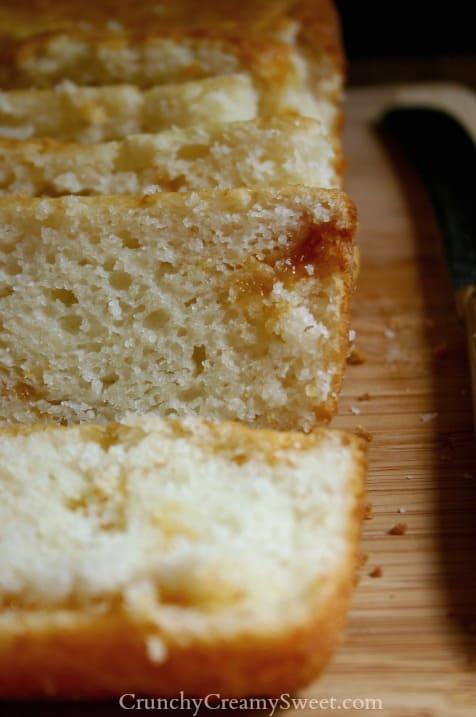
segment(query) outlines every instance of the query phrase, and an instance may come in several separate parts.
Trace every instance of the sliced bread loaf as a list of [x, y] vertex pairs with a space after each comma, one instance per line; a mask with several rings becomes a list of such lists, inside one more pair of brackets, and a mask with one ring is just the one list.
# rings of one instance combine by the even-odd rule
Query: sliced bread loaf
[[207, 122], [224, 122], [253, 119], [257, 113], [256, 93], [249, 76], [236, 74], [210, 78], [199, 81], [159, 86], [145, 91], [131, 85], [122, 85], [102, 87], [78, 87], [71, 83], [65, 82], [53, 89], [35, 90], [13, 90], [0, 92], [0, 138], [25, 139], [44, 136], [67, 142], [97, 143], [122, 138], [130, 134], [145, 132], [154, 132], [174, 126], [184, 127]]
[[121, 141], [95, 145], [65, 144], [50, 140], [0, 140], [0, 194], [19, 194], [27, 196], [58, 196], [68, 194], [88, 195], [105, 194], [141, 194], [163, 191], [237, 187], [272, 186], [303, 184], [325, 187], [338, 187], [340, 166], [319, 122], [306, 118], [282, 116], [278, 118], [173, 129], [154, 135], [132, 135]]
[[200, 420], [166, 421], [129, 417], [122, 425], [85, 425], [68, 428], [35, 425], [0, 430], [0, 690], [1, 698], [78, 697], [117, 699], [123, 693], [158, 696], [179, 694], [201, 696], [217, 692], [224, 696], [279, 695], [305, 685], [322, 669], [335, 646], [347, 609], [356, 561], [366, 455], [361, 440], [349, 434], [321, 429], [310, 435], [251, 430], [238, 424], [213, 424]]
[[[33, 3], [22, 11], [13, 7], [7, 10], [4, 24], [6, 35], [6, 19], [10, 14], [10, 27], [14, 36], [15, 21], [20, 27], [24, 22], [24, 40], [5, 39], [6, 46], [0, 56], [0, 87], [50, 87], [65, 79], [83, 85], [104, 85], [129, 82], [143, 88], [164, 83], [181, 82], [229, 73], [246, 72], [257, 91], [260, 115], [290, 112], [321, 119], [338, 146], [339, 108], [343, 74], [339, 25], [331, 0], [246, 2], [239, 8], [235, 2], [203, 2], [198, 12], [195, 3], [174, 0], [160, 4], [160, 11], [143, 3], [133, 10], [129, 3], [117, 3], [113, 12], [110, 6], [79, 8], [76, 3], [61, 2], [54, 14]], [[81, 22], [76, 19], [80, 8]]]
[[0, 198], [0, 420], [8, 422], [114, 420], [129, 410], [169, 415], [198, 414], [216, 419], [238, 419], [261, 426], [310, 430], [317, 421], [328, 420], [335, 412], [348, 345], [348, 304], [352, 285], [355, 212], [350, 200], [341, 192], [302, 187], [268, 190], [239, 189], [198, 193], [166, 193], [142, 197], [31, 199]]

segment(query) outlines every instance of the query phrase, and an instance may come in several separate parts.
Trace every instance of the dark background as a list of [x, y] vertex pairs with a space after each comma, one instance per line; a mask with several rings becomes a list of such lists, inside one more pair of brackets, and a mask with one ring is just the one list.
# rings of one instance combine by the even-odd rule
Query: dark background
[[335, 0], [340, 13], [348, 62], [349, 84], [357, 84], [390, 81], [405, 81], [446, 80], [463, 82], [476, 88], [476, 25], [473, 19], [476, 9], [475, 0], [449, 0], [445, 2], [418, 0], [397, 0], [393, 2], [362, 0]]

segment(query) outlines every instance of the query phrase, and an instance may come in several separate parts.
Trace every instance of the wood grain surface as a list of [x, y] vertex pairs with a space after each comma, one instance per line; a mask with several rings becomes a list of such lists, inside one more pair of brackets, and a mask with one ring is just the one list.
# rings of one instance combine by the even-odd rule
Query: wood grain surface
[[[449, 717], [476, 716], [476, 447], [472, 425], [470, 390], [464, 334], [456, 318], [453, 299], [437, 227], [424, 190], [403, 157], [385, 143], [375, 124], [382, 110], [394, 101], [418, 96], [461, 112], [469, 126], [476, 121], [476, 100], [456, 87], [412, 88], [379, 88], [354, 90], [349, 96], [347, 107], [346, 153], [348, 159], [347, 190], [359, 206], [362, 267], [352, 315], [357, 347], [366, 355], [364, 364], [349, 366], [336, 426], [349, 428], [361, 424], [372, 433], [369, 457], [368, 496], [374, 518], [364, 522], [362, 548], [365, 557], [345, 639], [326, 675], [305, 693], [326, 697], [381, 698], [383, 710], [350, 710], [350, 714], [380, 714], [389, 717]], [[407, 524], [405, 535], [392, 535], [387, 532], [398, 523]], [[381, 568], [382, 577], [370, 577], [375, 567]]]
[[[380, 113], [400, 92], [394, 88], [357, 89], [349, 93], [346, 114], [347, 190], [359, 207], [362, 268], [354, 302], [353, 327], [357, 333], [356, 345], [365, 356], [364, 364], [349, 366], [338, 417], [333, 426], [354, 429], [361, 424], [371, 433], [368, 494], [373, 516], [364, 522], [362, 546], [364, 561], [344, 639], [325, 675], [301, 694], [306, 697], [334, 700], [335, 709], [288, 710], [281, 714], [320, 715], [342, 714], [393, 717], [474, 717], [476, 710], [476, 456], [464, 335], [455, 315], [452, 293], [432, 212], [420, 183], [404, 160], [385, 146], [374, 125]], [[0, 705], [0, 714], [63, 715], [125, 715], [118, 705], [30, 705]], [[474, 99], [450, 87], [435, 88], [437, 99], [461, 110], [469, 123], [476, 119]], [[404, 535], [388, 534], [398, 522], [407, 525]], [[342, 699], [355, 700], [354, 706], [342, 703]], [[370, 576], [377, 569], [381, 577]], [[214, 714], [238, 714], [221, 711]]]

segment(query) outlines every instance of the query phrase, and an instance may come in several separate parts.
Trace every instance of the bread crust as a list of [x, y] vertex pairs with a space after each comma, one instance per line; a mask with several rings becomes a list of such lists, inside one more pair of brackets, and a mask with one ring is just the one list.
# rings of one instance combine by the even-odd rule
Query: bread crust
[[[327, 584], [317, 583], [306, 619], [296, 624], [284, 622], [272, 631], [249, 634], [243, 633], [227, 639], [209, 634], [206, 641], [178, 644], [162, 636], [167, 646], [167, 658], [161, 662], [153, 662], [147, 652], [146, 641], [151, 628], [139, 618], [115, 605], [111, 609], [27, 611], [12, 607], [0, 615], [0, 696], [5, 699], [57, 698], [116, 699], [124, 693], [158, 697], [177, 695], [182, 689], [186, 695], [201, 697], [218, 692], [222, 697], [271, 696], [294, 691], [306, 685], [322, 671], [336, 646], [344, 624], [353, 586], [362, 513], [366, 462], [364, 441], [352, 435], [335, 431], [343, 443], [351, 446], [355, 468], [348, 484], [349, 508], [346, 553]], [[276, 434], [277, 445], [286, 444], [293, 436], [305, 446], [327, 432], [321, 429], [308, 436], [296, 434]], [[7, 431], [43, 430], [20, 427]], [[243, 427], [244, 438], [253, 433]]]
[[3, 0], [0, 17], [0, 38], [16, 40], [50, 32], [75, 31], [86, 23], [88, 31], [99, 31], [119, 34], [123, 30], [146, 33], [151, 32], [179, 33], [186, 29], [206, 34], [215, 30], [231, 32], [239, 30], [262, 35], [277, 34], [283, 28], [283, 18], [294, 18], [300, 14], [306, 13], [332, 28], [336, 21], [336, 15], [332, 0], [249, 0], [238, 3], [233, 0], [202, 0], [198, 13], [195, 0], [176, 0], [172, 2], [162, 3], [162, 12], [158, 13], [156, 0], [143, 0], [139, 3], [111, 0], [104, 0], [100, 3], [86, 3], [76, 0]]
[[168, 645], [168, 655], [165, 663], [153, 664], [147, 653], [147, 630], [131, 621], [124, 613], [112, 613], [105, 616], [64, 615], [66, 625], [55, 625], [55, 616], [43, 616], [43, 626], [32, 627], [31, 615], [16, 613], [14, 626], [0, 625], [0, 663], [2, 667], [0, 678], [0, 696], [5, 699], [30, 699], [40, 697], [96, 699], [116, 699], [125, 692], [135, 692], [140, 695], [171, 696], [183, 690], [187, 694], [201, 697], [217, 691], [224, 696], [276, 695], [303, 687], [323, 669], [333, 651], [345, 617], [352, 585], [348, 570], [343, 571], [327, 601], [318, 606], [318, 612], [307, 624], [286, 630], [281, 634], [258, 637], [251, 635], [226, 642], [214, 641], [186, 646]]

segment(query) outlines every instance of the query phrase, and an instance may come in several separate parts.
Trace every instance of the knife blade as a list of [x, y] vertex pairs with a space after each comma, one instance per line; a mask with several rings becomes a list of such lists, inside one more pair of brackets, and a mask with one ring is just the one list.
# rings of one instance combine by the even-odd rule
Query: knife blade
[[434, 108], [413, 106], [392, 108], [386, 111], [381, 120], [380, 124], [385, 134], [393, 138], [404, 151], [420, 176], [429, 194], [440, 229], [452, 284], [455, 294], [457, 311], [466, 328], [471, 375], [474, 427], [476, 432], [476, 183], [476, 146], [474, 140], [457, 120], [445, 112]]

